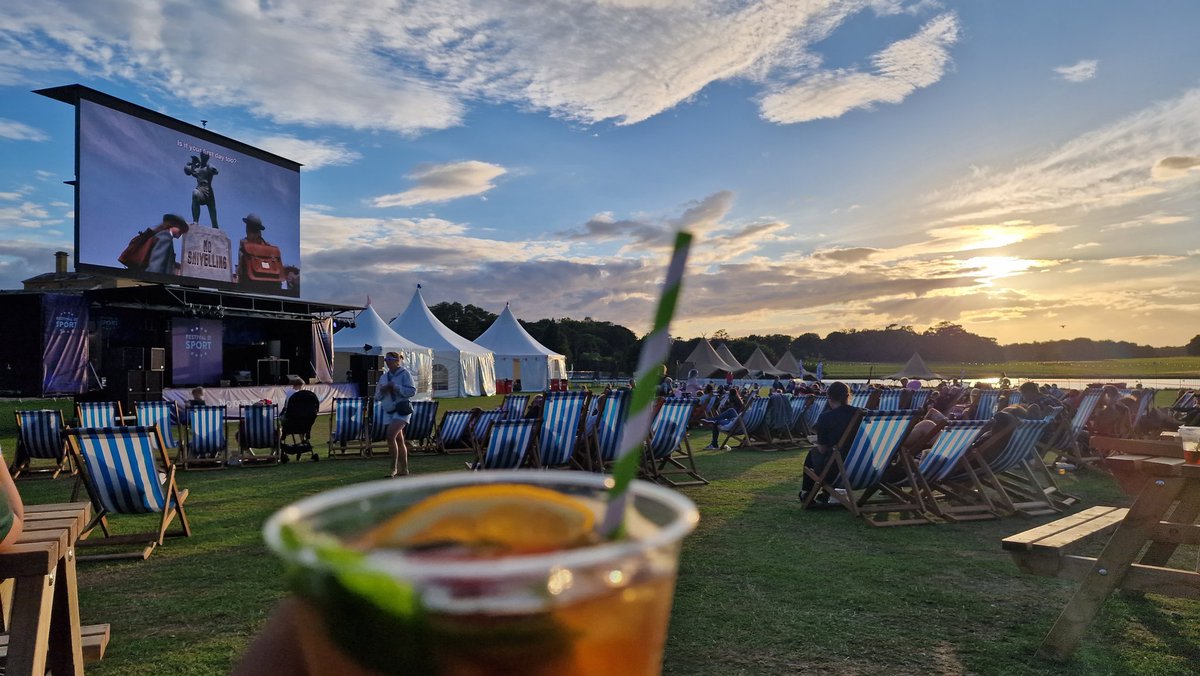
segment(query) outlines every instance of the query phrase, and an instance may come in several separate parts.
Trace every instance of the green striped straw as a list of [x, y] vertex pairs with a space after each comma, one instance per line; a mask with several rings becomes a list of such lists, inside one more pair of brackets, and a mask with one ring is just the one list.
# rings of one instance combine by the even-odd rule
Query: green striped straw
[[688, 253], [693, 237], [689, 232], [681, 231], [676, 236], [673, 253], [655, 316], [653, 328], [641, 347], [633, 392], [623, 428], [618, 455], [613, 470], [613, 485], [609, 493], [609, 501], [599, 532], [612, 540], [622, 535], [625, 511], [629, 500], [628, 488], [636, 473], [640, 459], [638, 451], [648, 436], [652, 422], [653, 404], [661, 372], [661, 367], [668, 357], [670, 348], [669, 324], [673, 317], [680, 292]]

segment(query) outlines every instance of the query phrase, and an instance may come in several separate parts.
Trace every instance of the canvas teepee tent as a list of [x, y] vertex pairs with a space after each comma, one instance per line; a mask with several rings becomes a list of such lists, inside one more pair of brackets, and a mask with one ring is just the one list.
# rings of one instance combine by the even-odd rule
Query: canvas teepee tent
[[918, 353], [914, 353], [913, 355], [901, 370], [889, 376], [890, 379], [913, 378], [924, 380], [937, 379], [943, 379], [941, 375], [931, 371]]
[[419, 284], [407, 308], [389, 323], [390, 328], [399, 333], [433, 350], [432, 385], [433, 397], [489, 396], [495, 393], [496, 380], [493, 353], [453, 332], [433, 315], [424, 301]]
[[520, 324], [507, 303], [505, 308], [489, 328], [473, 342], [490, 350], [495, 354], [495, 369], [497, 377], [520, 382], [522, 391], [545, 391], [550, 387], [550, 380], [567, 379], [565, 357], [545, 347], [532, 337]]
[[755, 351], [745, 363], [745, 367], [752, 373], [758, 373], [764, 376], [778, 376], [783, 375], [767, 358], [760, 347], [756, 347]]
[[806, 373], [801, 363], [794, 357], [790, 351], [785, 351], [778, 361], [775, 365], [775, 369], [781, 373], [796, 378], [803, 378]]
[[740, 366], [734, 367], [724, 361], [717, 353], [709, 342], [705, 339], [701, 339], [686, 360], [681, 363], [677, 377], [681, 379], [686, 379], [690, 370], [694, 368], [698, 371], [698, 377], [703, 378], [723, 377], [726, 372], [733, 372], [735, 376], [745, 375], [746, 370]]
[[413, 399], [426, 399], [431, 398], [433, 357], [433, 351], [401, 336], [388, 326], [369, 303], [355, 318], [355, 326], [340, 329], [333, 336], [334, 355], [347, 355], [351, 354], [379, 356], [389, 351], [395, 351], [404, 355], [405, 366], [412, 374], [418, 393]]
[[721, 343], [715, 347], [716, 352], [725, 363], [737, 370], [741, 370], [747, 368], [736, 359], [725, 343]]

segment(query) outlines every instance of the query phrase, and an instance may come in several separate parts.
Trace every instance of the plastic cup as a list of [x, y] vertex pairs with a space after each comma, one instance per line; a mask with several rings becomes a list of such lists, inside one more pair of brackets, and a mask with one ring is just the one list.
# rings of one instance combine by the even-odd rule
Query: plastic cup
[[1184, 459], [1186, 464], [1200, 464], [1200, 427], [1190, 426], [1181, 426], [1178, 430], [1179, 437], [1184, 453]]
[[[543, 554], [486, 559], [436, 558], [392, 549], [367, 552], [359, 564], [357, 582], [339, 577], [338, 566], [319, 554], [320, 541], [346, 543], [417, 502], [451, 488], [481, 484], [511, 483], [535, 485], [581, 498], [601, 515], [610, 478], [601, 475], [560, 471], [501, 471], [481, 473], [442, 473], [396, 481], [364, 483], [319, 494], [285, 507], [270, 518], [263, 530], [267, 543], [289, 566], [289, 575], [300, 602], [299, 642], [310, 674], [430, 673], [435, 674], [658, 674], [673, 597], [680, 544], [699, 521], [694, 503], [678, 493], [640, 480], [632, 483], [627, 539]], [[405, 609], [405, 589], [416, 597], [418, 610]], [[302, 528], [307, 535], [298, 541], [290, 535]]]

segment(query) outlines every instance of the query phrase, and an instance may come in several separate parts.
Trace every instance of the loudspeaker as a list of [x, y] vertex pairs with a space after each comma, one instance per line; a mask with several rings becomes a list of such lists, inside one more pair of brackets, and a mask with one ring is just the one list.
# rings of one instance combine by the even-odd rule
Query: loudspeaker
[[124, 383], [118, 383], [125, 391], [134, 392], [139, 392], [146, 389], [146, 385], [145, 378], [146, 372], [139, 370], [127, 370], [124, 375]]
[[139, 347], [121, 347], [110, 350], [107, 356], [108, 358], [107, 369], [109, 373], [117, 373], [129, 370], [141, 370], [145, 368], [144, 359], [144, 350]]
[[164, 372], [161, 370], [143, 371], [144, 381], [144, 389], [150, 391], [162, 391], [164, 384]]
[[149, 348], [149, 367], [151, 371], [158, 371], [160, 372], [165, 370], [165, 348], [156, 348]]

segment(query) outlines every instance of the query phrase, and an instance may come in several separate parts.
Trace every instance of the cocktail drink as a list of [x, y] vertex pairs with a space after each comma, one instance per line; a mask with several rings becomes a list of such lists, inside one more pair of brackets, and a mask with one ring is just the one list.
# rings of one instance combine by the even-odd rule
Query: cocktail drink
[[1186, 464], [1200, 464], [1200, 427], [1188, 426], [1181, 426], [1177, 429], [1184, 453], [1184, 459]]
[[623, 537], [609, 542], [594, 534], [605, 504], [608, 477], [579, 472], [440, 473], [411, 479], [360, 484], [307, 498], [276, 513], [265, 526], [266, 541], [289, 565], [289, 576], [302, 605], [299, 639], [310, 674], [658, 674], [673, 595], [680, 543], [699, 520], [694, 504], [680, 494], [645, 482], [633, 482]]

